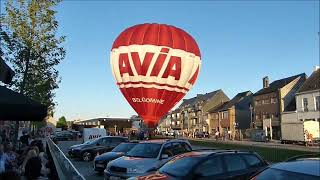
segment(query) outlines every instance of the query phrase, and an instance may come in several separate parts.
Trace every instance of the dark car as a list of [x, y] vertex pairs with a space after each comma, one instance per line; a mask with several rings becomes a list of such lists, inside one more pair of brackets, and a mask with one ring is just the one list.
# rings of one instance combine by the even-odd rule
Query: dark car
[[152, 180], [161, 179], [174, 179], [189, 180], [193, 179], [204, 180], [227, 179], [248, 179], [255, 173], [266, 167], [269, 164], [264, 160], [257, 154], [253, 152], [242, 151], [228, 150], [197, 150], [191, 152], [179, 155], [174, 158], [161, 167], [157, 172], [144, 176], [136, 177], [136, 179], [154, 179]]
[[101, 137], [94, 140], [85, 142], [85, 143], [72, 146], [68, 149], [68, 154], [72, 157], [78, 157], [84, 160], [84, 161], [88, 161], [93, 160], [93, 159], [97, 154], [98, 153], [100, 154], [111, 151], [112, 149], [118, 145], [123, 142], [128, 142], [128, 138], [127, 137], [115, 136], [104, 136], [106, 137]]
[[74, 137], [72, 133], [68, 131], [61, 131], [63, 132], [59, 132], [55, 134], [52, 138], [53, 140], [60, 141], [65, 141], [72, 140]]
[[278, 163], [272, 165], [260, 172], [252, 178], [250, 179], [253, 180], [270, 180], [268, 179], [277, 180], [288, 180], [286, 179], [295, 180], [319, 180], [320, 178], [320, 161], [319, 154], [318, 153], [318, 157], [308, 157], [308, 156], [304, 158], [303, 157], [291, 159], [285, 162]]
[[111, 161], [124, 155], [135, 146], [138, 142], [129, 142], [127, 143], [122, 143], [117, 146], [111, 151], [100, 155], [95, 157], [93, 164], [94, 168], [94, 170], [99, 172], [103, 172], [107, 165], [109, 161]]

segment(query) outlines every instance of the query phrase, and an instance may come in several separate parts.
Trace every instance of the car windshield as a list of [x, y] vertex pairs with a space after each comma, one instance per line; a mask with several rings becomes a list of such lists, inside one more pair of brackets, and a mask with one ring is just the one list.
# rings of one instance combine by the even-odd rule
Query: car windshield
[[134, 157], [149, 158], [156, 158], [158, 155], [161, 148], [161, 144], [149, 143], [140, 143], [142, 144], [138, 144], [129, 151], [126, 156]]
[[125, 153], [129, 151], [136, 145], [138, 144], [135, 143], [122, 143], [120, 144], [113, 149], [112, 152], [123, 152]]
[[168, 174], [168, 175], [176, 177], [180, 177], [184, 176], [188, 174], [195, 164], [199, 162], [200, 158], [196, 157], [184, 157], [182, 158], [178, 157], [171, 160], [161, 167], [159, 170], [160, 173]]
[[268, 168], [255, 177], [254, 180], [271, 180], [269, 179], [276, 180], [288, 180], [286, 179], [295, 180], [318, 180], [319, 178], [318, 176], [314, 176], [305, 174], [299, 173], [283, 170], [271, 168]]

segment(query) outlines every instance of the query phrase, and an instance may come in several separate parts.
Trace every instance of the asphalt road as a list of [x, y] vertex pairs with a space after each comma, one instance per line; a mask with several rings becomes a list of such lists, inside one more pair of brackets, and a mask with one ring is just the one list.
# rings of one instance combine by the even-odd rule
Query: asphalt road
[[[99, 174], [93, 170], [93, 163], [92, 161], [88, 162], [81, 161], [80, 159], [70, 158], [69, 158], [68, 153], [68, 148], [73, 145], [78, 144], [81, 142], [79, 141], [59, 141], [59, 143], [57, 144], [61, 150], [62, 151], [65, 153], [66, 157], [68, 157], [70, 160], [80, 173], [88, 180], [103, 180], [103, 175], [101, 174]], [[206, 148], [207, 147], [193, 146], [191, 147], [194, 149]]]

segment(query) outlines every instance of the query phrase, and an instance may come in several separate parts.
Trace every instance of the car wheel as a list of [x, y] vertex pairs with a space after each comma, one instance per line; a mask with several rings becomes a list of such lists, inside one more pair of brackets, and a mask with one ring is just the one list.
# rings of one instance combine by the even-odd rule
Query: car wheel
[[92, 157], [92, 154], [89, 152], [84, 152], [82, 156], [82, 159], [85, 161], [90, 161]]

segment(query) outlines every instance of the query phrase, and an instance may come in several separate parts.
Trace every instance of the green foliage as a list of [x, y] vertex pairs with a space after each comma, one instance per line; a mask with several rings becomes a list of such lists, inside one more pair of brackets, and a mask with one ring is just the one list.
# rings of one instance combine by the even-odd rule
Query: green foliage
[[67, 122], [65, 117], [63, 116], [61, 117], [60, 117], [57, 123], [56, 127], [58, 128], [67, 129]]
[[3, 58], [6, 61], [13, 67], [15, 74], [12, 84], [10, 85], [12, 89], [19, 91], [32, 99], [50, 107], [50, 112], [55, 105], [53, 101], [55, 94], [54, 90], [58, 88], [58, 84], [61, 79], [56, 68], [56, 67], [65, 57], [65, 50], [61, 45], [65, 40], [64, 36], [57, 37], [56, 32], [58, 27], [58, 23], [55, 19], [56, 11], [52, 10], [61, 0], [17, 0], [19, 1], [7, 0], [5, 8], [5, 14], [1, 14], [0, 38], [1, 44], [0, 51]]

